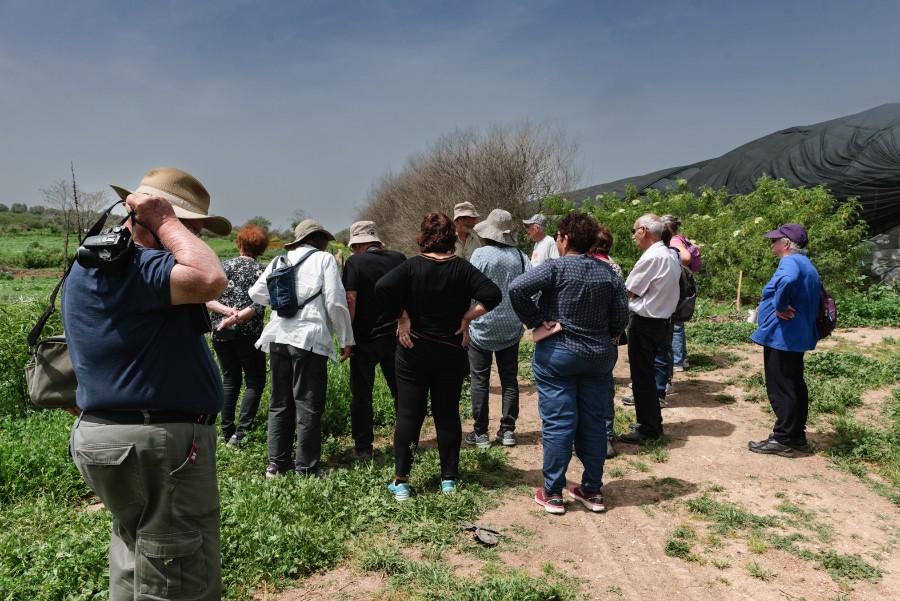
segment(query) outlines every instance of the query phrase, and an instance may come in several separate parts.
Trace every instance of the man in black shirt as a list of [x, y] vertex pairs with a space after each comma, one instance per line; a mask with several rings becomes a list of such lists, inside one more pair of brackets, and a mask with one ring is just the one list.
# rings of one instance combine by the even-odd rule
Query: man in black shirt
[[351, 425], [356, 457], [362, 460], [371, 460], [373, 445], [373, 392], [375, 377], [375, 366], [380, 363], [382, 373], [396, 403], [397, 393], [394, 362], [397, 324], [396, 316], [389, 316], [384, 313], [374, 299], [375, 284], [383, 275], [406, 260], [405, 256], [398, 252], [386, 249], [377, 236], [374, 221], [361, 221], [353, 224], [350, 229], [349, 245], [353, 254], [346, 260], [342, 278], [346, 293], [356, 344], [350, 363], [351, 415]]

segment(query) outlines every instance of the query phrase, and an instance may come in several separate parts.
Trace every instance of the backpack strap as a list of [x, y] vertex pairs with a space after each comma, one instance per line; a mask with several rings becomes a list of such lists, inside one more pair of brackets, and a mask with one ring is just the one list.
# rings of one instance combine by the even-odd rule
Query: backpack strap
[[[322, 293], [322, 289], [321, 289], [305, 300], [301, 301], [298, 300], [298, 315], [303, 309], [306, 305], [312, 301]], [[294, 266], [294, 269], [298, 267], [310, 257], [313, 253], [319, 252], [318, 249], [313, 249], [301, 258]]]
[[[27, 341], [29, 349], [33, 349], [37, 342], [49, 318], [55, 311], [56, 300], [58, 293], [71, 270], [75, 261], [74, 255], [69, 261], [66, 270], [52, 292], [49, 299], [49, 303], [43, 314], [32, 329], [27, 336]], [[102, 228], [111, 212], [118, 204], [124, 204], [124, 201], [120, 200], [111, 205], [98, 219], [81, 240], [79, 247], [87, 238], [98, 234]]]

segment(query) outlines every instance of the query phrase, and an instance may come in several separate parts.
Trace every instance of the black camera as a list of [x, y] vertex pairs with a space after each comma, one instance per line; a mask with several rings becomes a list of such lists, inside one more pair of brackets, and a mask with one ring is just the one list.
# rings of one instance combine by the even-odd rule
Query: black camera
[[123, 273], [130, 257], [133, 253], [133, 244], [130, 230], [120, 225], [103, 230], [99, 234], [86, 237], [82, 244], [76, 252], [75, 258], [81, 267], [90, 268], [99, 268], [114, 275]]

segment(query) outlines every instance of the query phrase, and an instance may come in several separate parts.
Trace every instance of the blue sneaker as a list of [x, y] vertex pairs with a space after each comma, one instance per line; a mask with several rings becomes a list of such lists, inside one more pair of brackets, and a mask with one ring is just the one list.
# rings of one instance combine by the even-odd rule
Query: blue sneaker
[[410, 487], [408, 483], [404, 482], [400, 482], [396, 483], [392, 482], [387, 486], [388, 491], [393, 495], [396, 501], [400, 502], [408, 500], [410, 496]]
[[452, 479], [441, 480], [441, 490], [442, 494], [455, 494], [457, 490], [456, 481]]

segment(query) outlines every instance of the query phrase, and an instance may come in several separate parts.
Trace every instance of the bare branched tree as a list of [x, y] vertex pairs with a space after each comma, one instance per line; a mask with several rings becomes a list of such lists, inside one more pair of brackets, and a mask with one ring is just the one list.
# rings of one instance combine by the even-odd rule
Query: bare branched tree
[[68, 258], [69, 235], [74, 231], [78, 240], [94, 222], [109, 202], [109, 198], [106, 191], [84, 192], [77, 187], [73, 166], [71, 166], [72, 182], [61, 179], [46, 187], [40, 189], [44, 202], [49, 206], [58, 209], [62, 217], [64, 234], [64, 255]]
[[484, 217], [496, 207], [510, 212], [517, 223], [539, 209], [541, 201], [549, 195], [573, 189], [580, 176], [576, 163], [576, 145], [568, 140], [564, 132], [545, 123], [526, 121], [511, 126], [493, 125], [483, 134], [476, 130], [458, 130], [442, 136], [425, 151], [409, 157], [402, 171], [385, 175], [376, 182], [357, 218], [375, 221], [384, 242], [408, 253], [416, 250], [413, 240], [423, 217], [428, 211], [439, 210], [452, 216], [453, 205], [463, 201], [472, 202]]

